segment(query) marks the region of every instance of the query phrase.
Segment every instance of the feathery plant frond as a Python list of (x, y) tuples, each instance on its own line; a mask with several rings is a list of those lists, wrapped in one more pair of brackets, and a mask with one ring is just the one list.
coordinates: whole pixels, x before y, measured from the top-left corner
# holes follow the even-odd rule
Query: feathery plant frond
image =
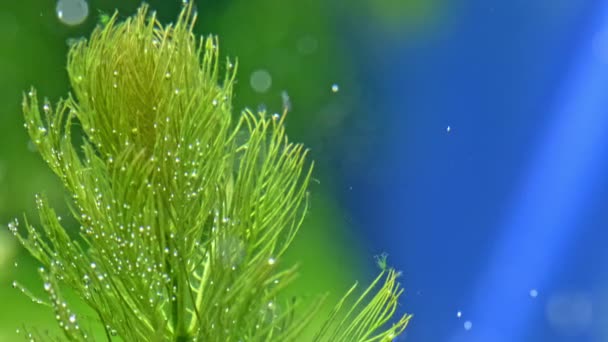
[[(17, 220), (8, 225), (25, 248), (42, 264), (40, 271), (50, 301), (36, 300), (53, 308), (67, 341), (96, 340), (88, 327), (102, 325), (107, 341), (294, 341), (310, 322), (319, 304), (300, 310), (294, 303), (280, 301), (279, 293), (296, 276), (296, 268), (278, 269), (278, 262), (296, 235), (306, 212), (308, 185), (312, 169), (305, 147), (287, 140), (282, 118), (247, 111), (233, 124), (231, 102), (236, 66), (229, 61), (220, 64), (216, 37), (196, 39), (192, 32), (195, 16), (187, 4), (174, 25), (162, 26), (144, 5), (135, 16), (119, 23), (114, 15), (96, 29), (89, 40), (76, 43), (70, 50), (67, 69), (74, 92), (53, 108), (46, 100), (41, 107), (34, 89), (24, 96), (25, 127), (45, 161), (60, 179), (71, 197), (71, 212), (80, 225), (80, 238), (71, 237), (43, 195), (36, 198), (41, 228), (25, 223), (27, 234), (20, 233)], [(388, 341), (403, 331), (410, 317), (406, 315), (389, 327), (385, 327), (396, 308), (401, 291), (395, 271), (384, 267), (380, 275), (348, 311), (343, 310), (350, 290), (315, 337), (315, 341)], [(77, 316), (66, 303), (60, 289), (70, 289), (92, 309), (96, 317)], [(79, 145), (73, 127), (80, 124), (84, 137)], [(385, 282), (371, 299), (366, 299), (381, 281)]]

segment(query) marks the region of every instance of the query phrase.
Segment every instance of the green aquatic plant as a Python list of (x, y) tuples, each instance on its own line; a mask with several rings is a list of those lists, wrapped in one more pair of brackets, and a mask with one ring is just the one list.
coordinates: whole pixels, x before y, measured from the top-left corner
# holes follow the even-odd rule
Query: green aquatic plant
[[(69, 192), (71, 213), (80, 227), (79, 236), (71, 236), (43, 195), (35, 198), (40, 218), (40, 228), (25, 222), (26, 232), (20, 231), (17, 219), (8, 226), (26, 249), (41, 263), (40, 273), (49, 299), (34, 299), (53, 309), (64, 336), (55, 338), (29, 327), (27, 337), (41, 340), (176, 341), (294, 341), (307, 329), (322, 301), (305, 306), (280, 294), (296, 275), (296, 267), (280, 268), (278, 263), (302, 224), (308, 201), (307, 187), (313, 170), (305, 148), (288, 140), (284, 127), (285, 116), (245, 111), (233, 122), (231, 101), (237, 66), (231, 62), (220, 63), (217, 38), (196, 38), (193, 33), (195, 15), (187, 4), (174, 25), (162, 26), (145, 5), (134, 16), (119, 23), (115, 14), (98, 26), (88, 41), (79, 41), (70, 48), (67, 67), (73, 93), (53, 107), (46, 100), (41, 107), (34, 89), (24, 96), (23, 109), (26, 129), (41, 155)], [(351, 299), (355, 286), (342, 298), (313, 337), (313, 341), (390, 341), (404, 330), (410, 318), (409, 314), (392, 321), (402, 289), (397, 281), (398, 273), (380, 259), (381, 273), (359, 297)], [(91, 312), (76, 313), (66, 299), (66, 291), (86, 304)]]

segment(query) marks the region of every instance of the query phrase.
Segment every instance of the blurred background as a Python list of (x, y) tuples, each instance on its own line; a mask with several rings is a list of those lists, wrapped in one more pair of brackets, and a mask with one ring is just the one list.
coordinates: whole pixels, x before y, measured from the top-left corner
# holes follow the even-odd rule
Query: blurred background
[[(301, 263), (301, 276), (293, 290), (311, 297), (327, 291), (334, 302), (356, 279), (365, 284), (378, 272), (373, 256), (387, 252), (389, 264), (402, 271), (401, 281), (406, 290), (398, 311), (415, 314), (409, 328), (397, 341), (608, 341), (608, 109), (608, 1), (538, 0), (479, 0), (457, 1), (423, 0), (305, 0), (198, 0), (198, 33), (219, 35), (222, 55), (240, 59), (235, 108), (262, 108), (279, 113), (286, 104), (291, 108), (287, 122), (289, 137), (310, 147), (317, 165), (310, 214), (288, 259)], [(0, 223), (0, 341), (13, 341), (18, 326), (54, 326), (52, 311), (36, 305), (10, 285), (16, 279), (36, 293), (43, 293), (34, 263), (9, 235), (4, 223), (24, 214), (34, 219), (33, 196), (40, 191), (47, 194), (59, 212), (67, 213), (62, 187), (36, 154), (23, 128), (20, 107), (22, 93), (33, 86), (54, 102), (70, 90), (65, 69), (66, 55), (70, 42), (89, 35), (101, 15), (118, 9), (122, 18), (134, 13), (141, 1), (25, 0), (0, 2)], [(181, 1), (148, 1), (165, 24), (175, 20)]]

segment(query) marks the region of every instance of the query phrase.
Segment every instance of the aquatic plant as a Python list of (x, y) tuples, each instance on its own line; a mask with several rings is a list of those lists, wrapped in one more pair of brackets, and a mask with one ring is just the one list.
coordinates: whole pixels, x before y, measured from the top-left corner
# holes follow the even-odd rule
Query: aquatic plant
[[(289, 142), (283, 125), (286, 117), (246, 111), (233, 123), (231, 100), (237, 66), (231, 62), (220, 63), (217, 37), (196, 38), (192, 31), (196, 16), (187, 4), (174, 25), (162, 26), (144, 5), (135, 16), (118, 23), (115, 15), (97, 27), (88, 41), (79, 41), (69, 49), (67, 68), (73, 93), (53, 107), (45, 100), (41, 107), (34, 89), (24, 96), (25, 127), (41, 155), (69, 192), (71, 213), (80, 226), (79, 236), (72, 236), (42, 194), (36, 197), (41, 227), (25, 222), (26, 232), (20, 231), (17, 219), (8, 226), (25, 248), (42, 264), (39, 272), (49, 299), (34, 299), (52, 308), (64, 335), (60, 339), (29, 327), (25, 333), (32, 339), (82, 341), (99, 339), (131, 341), (297, 341), (321, 305), (321, 300), (307, 306), (280, 296), (296, 274), (296, 268), (279, 268), (279, 261), (294, 238), (305, 216), (308, 200), (307, 186), (313, 169), (303, 145)], [(397, 281), (398, 274), (381, 259), (381, 273), (359, 297), (351, 299), (357, 285), (351, 288), (315, 333), (314, 341), (390, 341), (404, 330), (411, 316), (405, 315), (391, 322), (402, 289)], [(91, 308), (91, 313), (76, 313), (64, 297), (67, 290)], [(100, 327), (106, 335), (95, 336), (95, 327)]]

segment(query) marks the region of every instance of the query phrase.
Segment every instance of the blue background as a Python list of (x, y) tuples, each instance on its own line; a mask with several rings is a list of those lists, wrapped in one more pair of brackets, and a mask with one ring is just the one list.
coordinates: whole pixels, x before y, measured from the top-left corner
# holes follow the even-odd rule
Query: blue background
[[(443, 4), (441, 19), (414, 33), (389, 32), (379, 24), (362, 25), (346, 17), (338, 28), (355, 57), (360, 79), (366, 90), (365, 106), (356, 112), (359, 119), (374, 125), (374, 150), (356, 163), (339, 158), (346, 152), (337, 148), (335, 167), (342, 176), (341, 186), (352, 190), (342, 192), (342, 198), (359, 230), (374, 251), (386, 251), (403, 273), (403, 281), (408, 291), (402, 308), (415, 316), (402, 341), (606, 341), (606, 273), (608, 212), (606, 166), (607, 156), (608, 80), (606, 52), (607, 2), (595, 1), (469, 1), (462, 3)], [(471, 330), (463, 328), (466, 321), (471, 322)]]

